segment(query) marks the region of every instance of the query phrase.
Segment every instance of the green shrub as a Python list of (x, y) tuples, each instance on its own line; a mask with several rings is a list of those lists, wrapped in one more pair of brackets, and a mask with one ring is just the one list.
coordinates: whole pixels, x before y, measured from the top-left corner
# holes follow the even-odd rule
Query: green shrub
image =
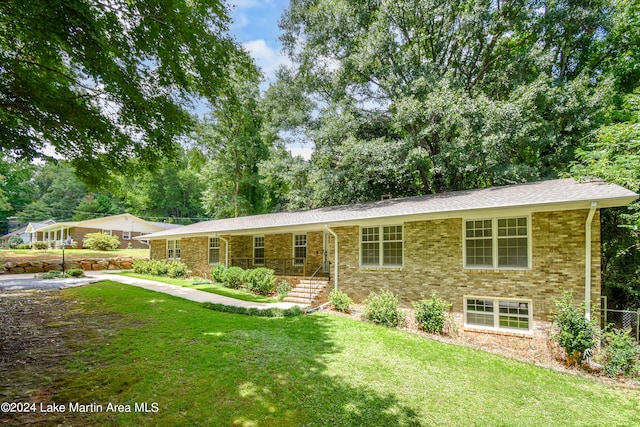
[(420, 328), (426, 332), (441, 334), (448, 319), (447, 311), (451, 305), (444, 300), (435, 296), (433, 293), (430, 299), (423, 299), (419, 302), (413, 303), (416, 319)]
[(66, 274), (71, 277), (84, 277), (85, 273), (84, 270), (83, 270), (79, 268), (71, 268), (66, 270)]
[(276, 278), (274, 275), (274, 271), (267, 268), (261, 267), (253, 269), (246, 270), (243, 276), (243, 280), (249, 291), (261, 295), (268, 295), (274, 292), (275, 288)]
[(294, 306), (288, 309), (272, 308), (262, 309), (231, 306), (221, 304), (209, 303), (202, 303), (202, 307), (217, 311), (254, 316), (269, 317), (291, 317), (304, 314), (304, 311), (298, 306)]
[(573, 298), (571, 292), (564, 292), (560, 299), (554, 299), (553, 323), (560, 330), (551, 336), (565, 351), (568, 365), (577, 364), (582, 361), (586, 350), (593, 348), (596, 344), (597, 337), (595, 320), (589, 320), (585, 317), (583, 304), (577, 307), (572, 304)]
[(150, 270), (149, 265), (149, 261), (141, 259), (135, 259), (132, 264), (132, 270), (134, 273), (141, 274), (150, 274), (149, 271)]
[(243, 277), (244, 271), (241, 267), (233, 266), (227, 269), (223, 272), (221, 276), (222, 282), (224, 286), (232, 289), (236, 289), (240, 288), (243, 284)]
[(605, 374), (609, 377), (616, 377), (619, 375), (628, 376), (637, 372), (640, 368), (640, 346), (636, 345), (629, 328), (623, 329), (614, 328), (604, 333), (604, 349), (602, 353), (604, 369)]
[[(18, 247), (25, 244), (24, 243), (21, 237), (17, 235), (13, 235), (8, 239), (7, 243), (9, 248), (14, 249), (23, 249), (23, 248)], [(27, 243), (27, 249), (30, 247)]]
[(189, 277), (191, 273), (186, 264), (179, 261), (165, 260), (134, 260), (132, 266), (132, 270), (134, 273), (158, 276), (167, 276), (173, 278), (180, 278)]
[(284, 298), (286, 298), (288, 294), (292, 289), (292, 287), (287, 280), (283, 280), (276, 286), (276, 291), (278, 295), (278, 298), (281, 302)]
[(397, 296), (389, 291), (384, 290), (377, 294), (373, 291), (364, 302), (365, 308), (362, 317), (366, 320), (373, 323), (385, 326), (396, 327), (402, 324), (405, 316), (403, 311), (399, 309)]
[(167, 276), (171, 278), (183, 278), (191, 276), (191, 271), (186, 264), (179, 261), (168, 261)]
[(42, 274), (42, 278), (45, 279), (50, 279), (63, 278), (64, 276), (62, 272), (61, 271), (53, 270)]
[(42, 250), (46, 250), (48, 247), (48, 243), (45, 241), (35, 241), (37, 242), (33, 242), (33, 246), (35, 249)]
[(329, 295), (329, 301), (336, 310), (343, 312), (350, 312), (350, 307), (353, 303), (353, 300), (345, 293), (337, 289), (333, 289)]
[(28, 243), (21, 243), (16, 246), (16, 249), (31, 249), (31, 245)]
[(93, 250), (104, 251), (115, 250), (119, 248), (120, 242), (118, 236), (111, 236), (105, 233), (87, 233), (83, 240), (83, 247)]
[(222, 281), (222, 276), (226, 268), (223, 264), (217, 264), (210, 270), (211, 277), (214, 282), (221, 283)]

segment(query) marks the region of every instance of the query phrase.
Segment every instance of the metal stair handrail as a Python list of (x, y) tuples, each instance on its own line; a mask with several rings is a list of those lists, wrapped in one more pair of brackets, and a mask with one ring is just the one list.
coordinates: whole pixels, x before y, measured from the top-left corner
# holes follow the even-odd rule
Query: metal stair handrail
[(318, 278), (317, 273), (323, 268), (324, 264), (324, 263), (318, 266), (313, 273), (309, 278), (309, 300), (312, 304), (313, 299), (314, 283), (314, 279), (317, 280)]

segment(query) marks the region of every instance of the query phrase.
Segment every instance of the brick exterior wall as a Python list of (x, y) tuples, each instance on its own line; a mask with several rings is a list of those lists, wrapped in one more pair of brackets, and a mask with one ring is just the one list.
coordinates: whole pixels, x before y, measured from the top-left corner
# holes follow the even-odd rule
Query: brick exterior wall
[(151, 260), (159, 260), (166, 259), (166, 244), (167, 246), (166, 240), (151, 240), (150, 243), (150, 256), (149, 254)]
[(189, 266), (194, 276), (203, 277), (204, 274), (208, 275), (211, 268), (208, 262), (209, 255), (208, 251), (209, 239), (208, 237), (186, 237), (181, 239), (181, 261)]
[[(584, 302), (584, 252), (585, 226), (588, 210), (539, 213), (531, 215), (532, 265), (531, 270), (476, 270), (463, 268), (462, 234), (463, 220), (459, 218), (404, 223), (404, 264), (402, 268), (372, 268), (359, 266), (359, 227), (337, 227), (333, 229), (339, 235), (339, 287), (357, 302), (361, 302), (373, 291), (388, 289), (397, 294), (402, 305), (408, 307), (423, 296), (428, 297), (434, 292), (452, 304), (452, 310), (459, 313), (463, 312), (463, 295), (510, 298), (520, 298), (532, 300), (534, 320), (548, 321), (553, 298), (561, 296), (561, 288), (572, 290), (576, 303)], [(592, 301), (598, 308), (600, 303), (600, 232), (599, 211), (592, 222)]]
[[(130, 239), (128, 240), (123, 239), (123, 230), (112, 230), (112, 235), (118, 237), (120, 241), (119, 249), (127, 249), (130, 243), (132, 249), (145, 249), (149, 246), (139, 241), (132, 238), (145, 234), (146, 233), (134, 232), (130, 232)], [(101, 229), (75, 227), (71, 229), (71, 239), (77, 243), (77, 249), (82, 249), (84, 236), (88, 233), (98, 233), (102, 231)]]
[[(463, 220), (458, 218), (424, 221), (405, 222), (403, 232), (404, 266), (397, 268), (359, 267), (360, 230), (357, 226), (332, 228), (339, 237), (339, 287), (357, 302), (361, 302), (373, 291), (388, 289), (397, 294), (404, 308), (434, 292), (452, 304), (452, 311), (460, 315), (463, 310), (463, 297), (472, 295), (481, 297), (520, 298), (531, 301), (534, 321), (548, 321), (553, 299), (561, 296), (561, 289), (572, 290), (576, 304), (584, 301), (584, 276), (585, 226), (588, 210), (534, 213), (531, 216), (530, 232), (532, 249), (531, 270), (480, 270), (463, 268)], [(208, 237), (182, 238), (182, 260), (198, 275), (209, 271), (208, 256)], [(600, 215), (598, 209), (592, 221), (592, 301), (596, 308), (600, 306), (601, 281), (600, 276)], [(291, 258), (293, 254), (293, 233), (265, 235), (265, 258)], [(253, 236), (228, 236), (230, 258), (253, 258)], [(309, 265), (321, 265), (323, 254), (323, 231), (307, 232), (307, 256)], [(166, 255), (166, 240), (151, 241), (150, 259), (164, 259)], [(334, 239), (332, 235), (328, 249), (329, 259), (333, 262)], [(220, 259), (224, 263), (225, 243), (221, 238)], [(331, 276), (335, 272), (331, 265)]]

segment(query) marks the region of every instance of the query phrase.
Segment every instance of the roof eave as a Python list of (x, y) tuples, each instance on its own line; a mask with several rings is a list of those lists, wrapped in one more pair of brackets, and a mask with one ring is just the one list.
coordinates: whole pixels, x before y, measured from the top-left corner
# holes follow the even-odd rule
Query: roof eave
[(350, 226), (378, 222), (407, 221), (423, 219), (427, 220), (489, 215), (493, 213), (508, 211), (518, 213), (589, 209), (592, 202), (598, 202), (598, 208), (607, 208), (625, 206), (639, 198), (639, 195), (601, 199), (596, 198), (564, 202), (554, 202), (525, 205), (519, 205), (492, 207), (481, 207), (434, 212), (414, 213), (360, 218), (334, 221), (320, 221), (309, 223), (227, 230), (219, 230), (197, 231), (190, 233), (179, 232), (180, 229), (169, 230), (136, 237), (133, 239), (140, 240), (156, 240), (189, 237), (210, 237), (229, 234), (238, 235), (251, 235), (267, 233), (272, 234), (297, 231), (316, 231), (324, 229), (325, 224), (331, 226)]

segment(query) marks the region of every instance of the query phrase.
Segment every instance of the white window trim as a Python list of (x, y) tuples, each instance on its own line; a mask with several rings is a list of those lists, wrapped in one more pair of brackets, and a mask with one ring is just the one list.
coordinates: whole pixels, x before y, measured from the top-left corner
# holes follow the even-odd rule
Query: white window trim
[[(181, 259), (181, 239), (172, 239), (166, 241), (166, 259), (169, 260), (176, 260), (176, 261)], [(169, 242), (174, 242), (173, 248), (172, 248), (174, 252), (172, 257), (169, 257)]]
[(110, 230), (102, 229), (101, 232), (102, 234), (106, 234), (110, 236), (112, 236), (112, 230)]
[[(521, 298), (512, 298), (494, 297), (471, 295), (463, 295), (463, 317), (464, 327), (470, 329), (484, 330), (527, 334), (533, 334), (533, 303), (531, 299)], [(501, 327), (499, 319), (500, 315), (499, 308), (499, 301), (523, 302), (528, 304), (528, 329)], [(494, 311), (493, 313), (495, 326), (491, 327), (483, 325), (467, 324), (467, 299), (490, 300), (494, 302)]]
[[(307, 248), (307, 252), (308, 250), (308, 237), (307, 233), (294, 233), (296, 234), (292, 234), (292, 253), (293, 265), (297, 266), (301, 266), (304, 265), (304, 261), (301, 263), (297, 263), (300, 262), (297, 258), (295, 252), (296, 248), (301, 247)], [(305, 236), (305, 245), (303, 246), (297, 246), (296, 243), (296, 236)]]
[[(404, 262), (405, 253), (404, 244), (404, 235), (405, 227), (403, 223), (401, 224), (393, 224), (375, 225), (359, 226), (359, 239), (358, 243), (359, 253), (359, 267), (364, 268), (404, 268)], [(392, 226), (398, 226), (402, 227), (402, 239), (399, 241), (402, 245), (402, 264), (386, 265), (384, 263), (384, 227), (390, 227)], [(379, 262), (377, 265), (369, 264), (363, 264), (362, 257), (363, 259), (362, 248), (362, 234), (363, 228), (379, 228)]]
[[(207, 252), (209, 264), (212, 265), (219, 264), (220, 262), (220, 238), (218, 237), (209, 237), (208, 244), (208, 252)], [(212, 263), (211, 260), (211, 250), (213, 249), (217, 249), (218, 251), (218, 262)], [(211, 246), (212, 239), (218, 239), (218, 245), (216, 248), (215, 246)]]
[(262, 266), (266, 265), (265, 264), (265, 257), (261, 258), (263, 260), (260, 264), (256, 262), (255, 251), (256, 247), (255, 242), (256, 244), (256, 238), (262, 238), (263, 245), (262, 247), (264, 252), (266, 245), (266, 240), (264, 235), (255, 235), (253, 236), (252, 237), (252, 257), (253, 265)]
[[(462, 225), (462, 247), (463, 263), (464, 269), (473, 270), (532, 270), (532, 240), (531, 236), (532, 223), (530, 214), (519, 214), (521, 215), (502, 216), (475, 218), (463, 218)], [(515, 218), (527, 218), (527, 267), (502, 267), (498, 266), (498, 220), (505, 219), (512, 219)], [(485, 221), (492, 220), (492, 266), (481, 266), (467, 265), (466, 248), (467, 239), (466, 236), (466, 222), (471, 221)]]
[(131, 232), (129, 231), (123, 231), (122, 234), (122, 239), (125, 240), (131, 240)]

